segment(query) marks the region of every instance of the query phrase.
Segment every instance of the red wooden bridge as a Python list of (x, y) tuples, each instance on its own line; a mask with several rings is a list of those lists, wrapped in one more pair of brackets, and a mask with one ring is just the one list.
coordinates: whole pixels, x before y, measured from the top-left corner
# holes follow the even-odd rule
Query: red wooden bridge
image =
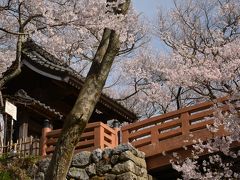
[[(222, 129), (215, 133), (210, 132), (206, 126), (213, 124), (213, 108), (214, 102), (205, 102), (158, 116), (136, 122), (125, 126), (120, 129), (120, 139), (122, 139), (121, 143), (125, 143), (129, 142), (134, 146), (145, 153), (146, 155), (147, 166), (149, 171), (158, 169), (165, 166), (170, 165), (169, 160), (173, 158), (171, 153), (176, 152), (183, 157), (189, 156), (191, 152), (191, 147), (195, 142), (194, 140), (200, 139), (203, 141), (219, 136), (227, 135), (227, 133)], [(92, 150), (97, 148), (114, 147), (118, 144), (118, 133), (119, 129), (113, 129), (100, 122), (88, 124), (76, 149), (77, 151), (84, 150)], [(50, 154), (54, 151), (55, 145), (60, 134), (61, 130), (54, 130), (46, 134), (45, 146), (42, 150), (42, 155)], [(219, 98), (218, 103), (219, 107), (224, 111), (228, 111), (228, 105), (225, 103), (228, 98)], [(189, 150), (185, 150), (187, 146)]]
[[(227, 134), (222, 127), (215, 133), (209, 131), (206, 125), (212, 125), (214, 121), (213, 112), (214, 112), (213, 108), (214, 104), (213, 102), (205, 102), (192, 106), (183, 108), (179, 110), (170, 112), (159, 116), (154, 117), (141, 121), (128, 125), (122, 128), (122, 133), (123, 143), (130, 142), (134, 146), (145, 153), (146, 155), (147, 166), (149, 171), (158, 169), (165, 166), (170, 164), (169, 160), (174, 159), (172, 155), (173, 152), (177, 152), (180, 157), (185, 158), (191, 155), (192, 145), (200, 139), (204, 141), (211, 139), (217, 136), (223, 136)], [(229, 107), (226, 103), (227, 98), (218, 99), (218, 105), (223, 111), (227, 111)]]

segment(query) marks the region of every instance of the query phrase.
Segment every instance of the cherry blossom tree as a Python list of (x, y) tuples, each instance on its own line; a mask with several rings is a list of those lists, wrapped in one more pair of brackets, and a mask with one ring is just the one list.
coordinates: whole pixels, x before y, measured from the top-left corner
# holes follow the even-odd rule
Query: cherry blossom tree
[[(180, 166), (175, 164), (173, 167), (179, 171), (182, 171), (184, 179), (191, 179), (193, 176), (196, 179), (211, 179), (234, 178), (239, 178), (238, 170), (234, 172), (234, 159), (239, 158), (239, 152), (235, 152), (230, 149), (233, 142), (239, 142), (239, 115), (238, 111), (239, 103), (235, 104), (239, 99), (239, 43), (239, 10), (240, 6), (239, 2), (234, 0), (226, 1), (198, 1), (190, 0), (183, 3), (179, 1), (175, 1), (175, 8), (169, 15), (170, 20), (165, 19), (163, 15), (159, 15), (159, 24), (157, 33), (160, 37), (172, 50), (171, 59), (171, 63), (166, 64), (164, 68), (162, 68), (164, 75), (172, 85), (178, 85), (188, 90), (194, 98), (198, 97), (212, 100), (222, 96), (229, 96), (230, 100), (228, 103), (230, 110), (228, 113), (224, 113), (216, 106), (215, 120), (213, 126), (209, 126), (209, 130), (215, 132), (222, 126), (227, 131), (232, 134), (225, 137), (220, 137), (204, 142), (200, 142), (194, 146), (195, 150), (193, 158), (189, 158)], [(204, 152), (202, 151), (206, 150), (212, 153), (221, 152), (230, 158), (231, 162), (226, 162), (217, 154), (212, 155), (206, 160), (199, 164), (199, 153)]]
[[(90, 69), (86, 77), (85, 83), (82, 88), (71, 112), (67, 117), (61, 134), (47, 172), (48, 179), (65, 179), (68, 168), (69, 168), (74, 149), (95, 107), (107, 78), (115, 57), (128, 52), (135, 48), (136, 42), (142, 38), (141, 29), (142, 28), (138, 22), (138, 17), (130, 5), (131, 0), (102, 0), (96, 1), (80, 0), (0, 0), (0, 37), (1, 43), (0, 62), (1, 73), (4, 73), (0, 80), (0, 89), (10, 80), (21, 73), (21, 53), (24, 49), (24, 42), (30, 38), (56, 56), (63, 59), (69, 64), (84, 60), (91, 61)], [(6, 72), (5, 70), (11, 65)]]
[[(173, 9), (166, 13), (161, 10), (158, 16), (157, 24), (153, 33), (170, 48), (168, 53), (156, 53), (151, 50), (143, 50), (135, 60), (130, 59), (128, 63), (123, 68), (126, 73), (128, 73), (129, 81), (133, 83), (132, 90), (133, 98), (141, 98), (143, 104), (152, 103), (152, 111), (156, 113), (162, 113), (185, 106), (203, 101), (210, 100), (214, 101), (217, 97), (228, 96), (230, 99), (228, 103), (230, 110), (229, 112), (223, 112), (218, 108), (219, 104), (216, 104), (216, 109), (214, 125), (209, 127), (209, 131), (217, 131), (222, 125), (226, 131), (232, 134), (227, 137), (218, 138), (204, 142), (200, 142), (194, 146), (195, 150), (193, 158), (189, 158), (182, 164), (174, 164), (174, 168), (183, 173), (184, 179), (206, 179), (239, 178), (239, 174), (233, 171), (234, 167), (234, 159), (239, 158), (239, 153), (231, 150), (232, 143), (240, 141), (239, 127), (240, 129), (238, 104), (239, 96), (239, 77), (240, 58), (239, 54), (240, 26), (239, 20), (240, 16), (240, 3), (236, 0), (215, 0), (209, 1), (205, 0), (201, 1), (193, 0), (175, 0)], [(233, 160), (230, 162), (226, 162), (218, 155), (209, 156), (209, 159), (199, 164), (199, 153), (204, 152), (202, 151), (206, 150), (212, 153), (221, 152)]]
[[(234, 90), (239, 89), (239, 42), (239, 3), (236, 1), (204, 1), (198, 2), (190, 0), (183, 2), (175, 1), (175, 8), (166, 15), (161, 9), (158, 16), (157, 24), (154, 29), (154, 34), (169, 47), (169, 53), (157, 52), (156, 54), (153, 50), (143, 49), (138, 56), (134, 57), (134, 61), (130, 59), (128, 64), (123, 68), (125, 72), (130, 73), (129, 77), (132, 78), (133, 92), (142, 92), (141, 97), (149, 100), (144, 102), (151, 102), (164, 112), (175, 109), (201, 101), (210, 100), (219, 97), (232, 94)], [(165, 103), (167, 99), (169, 103)]]
[[(4, 46), (1, 46), (1, 63), (3, 68), (0, 72), (4, 72), (4, 68), (8, 67), (15, 58), (14, 53), (16, 50), (17, 37), (21, 37), (23, 42), (29, 37), (52, 53), (54, 55), (70, 63), (74, 63), (85, 60), (92, 61), (95, 52), (101, 40), (103, 29), (106, 27), (118, 29), (121, 35), (121, 48), (119, 54), (125, 53), (135, 48), (136, 42), (142, 37), (139, 33), (142, 29), (139, 23), (138, 18), (133, 9), (128, 13), (127, 18), (120, 15), (111, 16), (111, 7), (109, 4), (106, 8), (106, 1), (90, 2), (86, 0), (80, 1), (53, 1), (55, 0), (45, 1), (41, 0), (37, 1), (29, 1), (26, 3), (25, 1), (9, 0), (3, 0), (0, 2), (1, 24), (1, 42)], [(20, 30), (25, 32), (21, 33), (20, 34)], [(128, 27), (125, 29), (120, 27)]]

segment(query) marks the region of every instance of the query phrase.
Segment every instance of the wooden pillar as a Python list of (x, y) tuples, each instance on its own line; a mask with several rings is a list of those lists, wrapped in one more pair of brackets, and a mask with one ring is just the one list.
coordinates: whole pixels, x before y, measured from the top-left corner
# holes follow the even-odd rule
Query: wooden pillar
[(29, 117), (26, 112), (23, 112), (23, 114), (20, 118), (19, 120), (20, 120), (19, 135), (19, 139), (23, 138), (27, 138), (28, 136), (28, 125)]
[(121, 138), (121, 143), (128, 143), (129, 141), (129, 134), (130, 136), (129, 130), (125, 128), (121, 128), (121, 136), (122, 140)]
[(102, 127), (102, 123), (100, 122), (98, 126), (94, 128), (94, 147), (97, 148), (104, 149), (104, 128)]
[[(4, 146), (8, 145), (7, 144), (7, 137), (8, 139), (7, 132), (7, 127), (8, 129), (7, 120), (7, 114), (4, 114), (4, 141), (3, 139), (4, 143)], [(7, 151), (7, 150), (6, 149), (6, 151)]]
[(1, 138), (1, 144), (2, 148), (1, 148), (0, 152), (3, 152), (3, 146), (6, 146), (7, 142), (7, 114), (4, 113), (4, 103), (2, 93), (0, 89), (0, 112), (2, 115), (3, 120), (4, 124), (3, 122), (3, 127), (0, 128), (3, 128), (1, 133), (2, 133), (3, 138), (2, 136)]
[(115, 136), (113, 146), (114, 144), (114, 147), (118, 146), (120, 142), (120, 129), (118, 128), (114, 128), (115, 133), (114, 136)]
[(19, 138), (27, 138), (28, 136), (28, 124), (29, 123), (26, 122), (22, 123), (19, 129)]
[(47, 141), (47, 133), (51, 131), (52, 131), (52, 126), (49, 120), (47, 119), (45, 120), (44, 121), (42, 130), (42, 134), (40, 144), (40, 154), (41, 156), (45, 156), (47, 155), (46, 153), (47, 143), (46, 145)]

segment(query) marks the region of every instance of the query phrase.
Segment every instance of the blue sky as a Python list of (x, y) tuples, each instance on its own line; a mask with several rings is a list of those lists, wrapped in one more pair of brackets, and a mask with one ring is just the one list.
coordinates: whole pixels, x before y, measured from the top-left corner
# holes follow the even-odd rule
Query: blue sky
[(148, 17), (152, 19), (152, 17), (153, 19), (155, 15), (156, 16), (158, 6), (159, 7), (160, 7), (164, 9), (169, 9), (173, 4), (172, 0), (133, 0), (133, 4), (135, 8), (138, 12), (141, 12)]
[[(159, 9), (166, 10), (170, 9), (173, 5), (173, 4), (172, 0), (133, 0), (133, 5), (136, 10), (140, 13), (142, 13), (142, 14), (143, 19), (145, 17), (153, 23), (154, 23), (158, 10)], [(153, 47), (154, 48), (159, 49), (165, 51), (166, 49), (164, 48), (166, 48), (165, 44), (161, 43), (156, 37), (152, 37), (151, 44)]]

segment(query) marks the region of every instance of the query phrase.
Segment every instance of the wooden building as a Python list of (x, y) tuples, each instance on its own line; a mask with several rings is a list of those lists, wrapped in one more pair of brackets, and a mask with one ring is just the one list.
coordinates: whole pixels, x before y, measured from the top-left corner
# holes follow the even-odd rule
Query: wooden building
[[(73, 106), (81, 88), (84, 82), (84, 78), (78, 73), (62, 61), (58, 59), (33, 42), (29, 41), (24, 45), (24, 49), (22, 53), (22, 60), (21, 62), (22, 70), (20, 74), (5, 85), (2, 90), (3, 97), (17, 106), (17, 120), (14, 124), (14, 139), (23, 138), (31, 136), (36, 138), (40, 138), (42, 134), (42, 129), (48, 127), (55, 129), (62, 128), (66, 115), (69, 113)], [(108, 120), (117, 120), (121, 122), (132, 122), (136, 119), (136, 115), (106, 95), (102, 94), (99, 101), (96, 106), (95, 110), (91, 117), (89, 122), (95, 122), (100, 121), (106, 124)], [(8, 69), (7, 74), (13, 66)]]

